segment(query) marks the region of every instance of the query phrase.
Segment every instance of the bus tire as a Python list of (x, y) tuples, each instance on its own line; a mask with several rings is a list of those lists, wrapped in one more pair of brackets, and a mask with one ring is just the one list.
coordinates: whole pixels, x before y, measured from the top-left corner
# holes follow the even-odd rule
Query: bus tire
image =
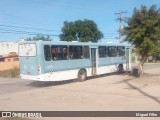
[(123, 73), (124, 70), (123, 65), (124, 64), (119, 64), (118, 69), (118, 73)]
[(86, 80), (87, 78), (87, 73), (85, 69), (80, 69), (78, 73), (78, 74), (77, 78), (78, 82), (82, 82)]
[(132, 75), (135, 77), (140, 77), (140, 70), (138, 68), (134, 67), (132, 70)]

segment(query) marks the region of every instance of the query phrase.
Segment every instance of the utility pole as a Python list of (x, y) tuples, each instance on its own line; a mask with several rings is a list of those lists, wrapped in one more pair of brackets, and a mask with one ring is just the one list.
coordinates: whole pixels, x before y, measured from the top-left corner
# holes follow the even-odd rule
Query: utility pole
[(121, 30), (123, 29), (122, 22), (124, 20), (122, 16), (122, 14), (127, 13), (127, 11), (121, 11), (117, 13), (114, 14), (119, 16), (118, 17), (116, 20), (119, 21), (120, 25), (119, 30), (119, 42), (123, 42), (121, 40)]

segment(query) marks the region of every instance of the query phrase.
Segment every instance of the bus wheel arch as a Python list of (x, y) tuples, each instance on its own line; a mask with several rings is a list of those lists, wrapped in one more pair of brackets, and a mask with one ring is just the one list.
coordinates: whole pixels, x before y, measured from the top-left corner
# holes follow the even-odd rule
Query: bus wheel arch
[(77, 80), (80, 82), (82, 82), (86, 80), (87, 78), (87, 73), (86, 69), (81, 69), (78, 71)]
[(119, 64), (118, 67), (118, 73), (122, 73), (124, 70), (124, 68), (123, 64)]

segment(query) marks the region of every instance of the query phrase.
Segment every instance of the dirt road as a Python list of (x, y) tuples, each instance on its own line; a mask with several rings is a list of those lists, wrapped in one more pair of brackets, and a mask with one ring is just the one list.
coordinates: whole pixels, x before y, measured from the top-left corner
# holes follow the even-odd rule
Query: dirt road
[[(96, 111), (160, 111), (160, 92), (159, 94), (160, 88), (160, 64), (155, 65), (151, 64), (146, 66), (146, 72), (152, 73), (142, 79), (132, 77), (125, 74), (120, 75), (116, 74), (107, 75), (102, 77), (91, 78), (84, 82), (63, 81), (61, 82), (47, 82), (27, 81), (16, 79), (0, 78), (0, 111), (60, 111), (89, 111), (87, 110)], [(156, 118), (152, 118), (155, 120)]]

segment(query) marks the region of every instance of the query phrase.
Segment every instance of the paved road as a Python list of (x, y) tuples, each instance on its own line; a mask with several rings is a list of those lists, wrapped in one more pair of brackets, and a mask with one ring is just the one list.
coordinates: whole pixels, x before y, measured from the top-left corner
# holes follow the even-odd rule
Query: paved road
[[(72, 80), (68, 81), (54, 82), (33, 81), (23, 80), (19, 78), (0, 78), (0, 94), (5, 94), (19, 92), (25, 91), (33, 89), (37, 89), (42, 87), (46, 87), (60, 85), (71, 83), (73, 82)], [(159, 73), (159, 70), (156, 70), (160, 68), (160, 64), (144, 64), (144, 67), (145, 71), (153, 73), (157, 73), (155, 74)], [(155, 69), (155, 71), (154, 71), (151, 69)]]
[(160, 73), (160, 63), (155, 64), (157, 63), (153, 64), (154, 63), (147, 63), (145, 64), (144, 65), (144, 72), (148, 73), (153, 74), (159, 75)]
[(160, 63), (154, 63), (156, 64), (152, 63), (145, 63), (144, 65), (144, 69), (148, 69), (147, 70), (155, 68), (160, 68)]

